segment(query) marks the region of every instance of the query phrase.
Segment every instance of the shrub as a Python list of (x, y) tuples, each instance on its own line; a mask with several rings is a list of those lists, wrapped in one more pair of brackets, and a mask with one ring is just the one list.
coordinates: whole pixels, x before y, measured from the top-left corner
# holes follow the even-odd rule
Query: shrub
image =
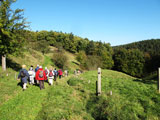
[(72, 78), (67, 81), (67, 83), (71, 86), (75, 86), (79, 84), (79, 83), (83, 81), (77, 78)]
[(64, 68), (66, 68), (68, 62), (68, 58), (67, 57), (64, 53), (60, 52), (57, 52), (56, 54), (55, 52), (52, 59), (56, 66), (63, 69)]
[(102, 66), (101, 58), (99, 56), (95, 56), (94, 55), (86, 57), (89, 59), (87, 59), (85, 64), (84, 65), (87, 70), (96, 70), (97, 68)]

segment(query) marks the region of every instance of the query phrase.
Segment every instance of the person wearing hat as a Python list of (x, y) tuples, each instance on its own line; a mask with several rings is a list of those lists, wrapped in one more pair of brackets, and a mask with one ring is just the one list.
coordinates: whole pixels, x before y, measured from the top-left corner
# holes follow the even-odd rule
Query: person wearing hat
[(36, 80), (40, 81), (39, 82), (40, 88), (40, 90), (44, 89), (44, 80), (47, 80), (47, 77), (44, 70), (43, 69), (41, 65), (36, 73), (36, 78), (35, 76)]
[(26, 68), (26, 65), (22, 65), (22, 69), (20, 71), (18, 77), (18, 81), (21, 77), (21, 82), (23, 85), (23, 91), (26, 90), (27, 82), (27, 81), (29, 77), (28, 71), (24, 68)]

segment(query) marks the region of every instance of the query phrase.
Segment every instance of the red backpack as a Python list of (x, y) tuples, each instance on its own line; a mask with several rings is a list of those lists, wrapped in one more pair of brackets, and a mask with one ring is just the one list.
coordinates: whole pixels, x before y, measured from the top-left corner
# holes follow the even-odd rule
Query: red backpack
[(42, 78), (43, 78), (43, 70), (39, 71), (39, 77)]
[(53, 73), (52, 70), (50, 70), (49, 75), (49, 77), (53, 77)]

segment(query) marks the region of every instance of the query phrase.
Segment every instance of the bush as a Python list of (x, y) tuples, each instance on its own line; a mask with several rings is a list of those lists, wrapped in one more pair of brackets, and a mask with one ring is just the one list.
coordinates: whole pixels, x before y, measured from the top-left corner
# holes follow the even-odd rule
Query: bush
[(100, 57), (98, 56), (90, 56), (86, 57), (88, 58), (86, 61), (86, 63), (84, 65), (87, 70), (96, 70), (97, 68), (102, 66), (102, 62)]
[(67, 56), (63, 53), (61, 52), (57, 52), (56, 54), (55, 52), (52, 59), (56, 66), (63, 69), (67, 67), (68, 60)]
[(72, 78), (68, 80), (67, 83), (71, 86), (75, 86), (82, 82), (83, 81), (77, 78)]

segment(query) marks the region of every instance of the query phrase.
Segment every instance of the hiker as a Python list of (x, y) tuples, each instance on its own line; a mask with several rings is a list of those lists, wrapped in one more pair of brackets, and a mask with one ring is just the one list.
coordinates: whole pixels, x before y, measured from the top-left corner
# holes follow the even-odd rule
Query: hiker
[(68, 75), (68, 71), (66, 70), (64, 72), (66, 78)]
[(58, 72), (59, 78), (60, 80), (63, 74), (62, 70), (60, 69)]
[(33, 65), (31, 65), (30, 68), (31, 70), (35, 70), (33, 68)]
[(78, 68), (77, 75), (81, 75), (79, 74), (81, 73), (79, 69)]
[(77, 70), (74, 70), (74, 75), (77, 75)]
[(22, 68), (19, 73), (17, 81), (18, 80), (21, 78), (21, 82), (23, 85), (23, 91), (26, 90), (27, 85), (27, 81), (29, 77), (28, 71), (24, 68), (26, 68), (26, 65), (22, 65)]
[(46, 66), (45, 69), (45, 73), (48, 78), (49, 71)]
[(56, 81), (58, 74), (58, 72), (55, 67), (54, 74), (54, 81)]
[(52, 67), (49, 71), (48, 77), (49, 83), (49, 85), (53, 85), (54, 72), (52, 69)]
[(44, 70), (43, 69), (41, 65), (36, 73), (36, 80), (40, 81), (39, 82), (40, 88), (40, 90), (45, 89), (44, 86), (44, 80), (47, 80), (47, 77)]
[(35, 67), (35, 72), (37, 72), (39, 68), (39, 65), (37, 65), (36, 69)]
[[(37, 71), (38, 71), (39, 67), (39, 66), (38, 64), (37, 67), (35, 69), (35, 75)], [(39, 84), (39, 82), (40, 81), (36, 80), (36, 83)]]
[(31, 66), (28, 72), (29, 73), (30, 83), (30, 84), (34, 85), (32, 84), (36, 84), (34, 82), (35, 73), (33, 67), (34, 66)]

